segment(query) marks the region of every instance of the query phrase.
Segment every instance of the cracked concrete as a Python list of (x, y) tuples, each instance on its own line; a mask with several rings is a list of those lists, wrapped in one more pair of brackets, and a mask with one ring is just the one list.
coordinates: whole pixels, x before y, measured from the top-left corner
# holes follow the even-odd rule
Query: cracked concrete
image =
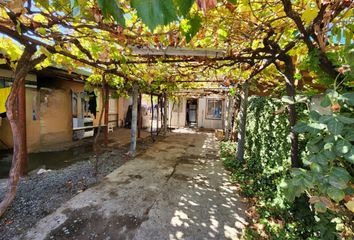
[(237, 194), (235, 187), (228, 181), (229, 177), (217, 155), (217, 147), (212, 133), (199, 133), (185, 134), (172, 134), (154, 145), (140, 156), (128, 162), (110, 174), (99, 184), (74, 197), (52, 214), (44, 218), (25, 234), (20, 239), (134, 239), (138, 240), (169, 239), (238, 239), (246, 223), (246, 205)]

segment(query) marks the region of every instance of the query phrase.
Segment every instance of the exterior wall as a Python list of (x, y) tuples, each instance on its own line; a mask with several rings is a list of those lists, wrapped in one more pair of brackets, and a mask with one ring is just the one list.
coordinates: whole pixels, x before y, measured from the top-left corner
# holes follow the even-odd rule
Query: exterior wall
[(124, 127), (124, 124), (127, 112), (129, 106), (132, 102), (131, 98), (130, 97), (128, 98), (120, 97), (118, 103), (118, 114), (119, 122), (118, 120), (119, 126), (120, 127)]
[(31, 89), (27, 88), (26, 91), (26, 127), (27, 145), (28, 151), (30, 151), (34, 150), (39, 147), (40, 143), (40, 111), (39, 113), (40, 107), (40, 93), (36, 90), (38, 89)]
[[(43, 87), (39, 89), (34, 85), (26, 86), (26, 114), (27, 136), (27, 144), (29, 152), (38, 151), (43, 147), (73, 141), (72, 92), (84, 92), (84, 83), (64, 80), (54, 79), (43, 77), (43, 81), (51, 84), (47, 87)], [(121, 123), (123, 123), (129, 104), (129, 99), (122, 98), (116, 99), (110, 98), (109, 119), (115, 126), (119, 119)], [(12, 132), (7, 118), (2, 118), (0, 126), (0, 149), (5, 148), (13, 148)], [(97, 111), (96, 118), (92, 115), (94, 119), (94, 126), (98, 125), (100, 110), (102, 106), (101, 90), (98, 90), (97, 103)], [(11, 78), (13, 75), (12, 71), (0, 69), (0, 76)], [(27, 81), (37, 82), (37, 75), (29, 74), (26, 78)]]
[[(198, 99), (197, 123), (197, 127), (202, 128), (219, 129), (223, 129), (224, 110), (225, 108), (223, 100), (222, 111), (222, 119), (207, 119), (206, 117), (207, 99), (221, 99), (221, 96), (214, 96), (212, 97), (202, 97)], [(174, 102), (169, 100), (169, 119), (170, 119), (168, 123), (171, 127), (175, 128), (186, 127), (186, 109), (187, 97), (180, 97)], [(180, 104), (178, 108), (178, 100)], [(173, 108), (173, 104), (175, 105)]]
[(41, 97), (40, 108), (40, 146), (72, 141), (72, 120), (71, 97), (71, 92), (67, 90), (55, 89), (49, 90), (45, 90), (41, 89), (40, 92)]
[[(26, 85), (26, 116), (27, 134), (26, 132), (27, 138), (27, 144), (29, 151), (30, 151), (39, 145), (39, 121), (32, 121), (32, 110), (38, 111), (38, 94), (35, 86), (30, 86)], [(7, 118), (2, 118), (0, 126), (0, 149), (13, 148), (13, 142), (12, 131), (9, 122)], [(0, 76), (13, 79), (14, 75), (13, 71), (8, 70), (4, 69), (0, 69)], [(33, 74), (28, 74), (24, 80), (32, 82), (35, 84), (37, 81), (37, 76)]]
[(198, 126), (199, 128), (218, 129), (222, 129), (223, 127), (223, 123), (225, 109), (224, 102), (223, 100), (222, 109), (222, 115), (221, 119), (210, 119), (206, 118), (207, 104), (207, 99), (222, 99), (218, 96), (214, 96), (216, 97), (203, 97), (198, 100), (198, 119), (197, 117), (198, 122)]
[(118, 127), (123, 127), (125, 117), (124, 104), (125, 103), (124, 98), (119, 98), (118, 103)]
[(13, 146), (13, 141), (11, 128), (8, 120), (6, 119), (8, 118), (2, 118), (0, 126), (0, 149), (5, 149), (14, 147)]
[(112, 98), (110, 95), (109, 104), (109, 115), (108, 117), (109, 123), (113, 124), (114, 127), (117, 127), (118, 121), (118, 99), (116, 98)]
[(175, 128), (185, 127), (186, 123), (186, 103), (187, 99), (184, 97), (179, 97), (174, 101), (169, 101), (169, 120), (168, 125), (169, 123), (170, 127)]
[[(96, 99), (96, 117), (92, 116), (93, 120), (93, 126), (99, 126), (99, 122), (102, 106), (102, 91), (101, 89), (96, 91), (95, 92), (97, 96)], [(104, 115), (102, 116), (102, 120), (101, 124), (104, 125)]]

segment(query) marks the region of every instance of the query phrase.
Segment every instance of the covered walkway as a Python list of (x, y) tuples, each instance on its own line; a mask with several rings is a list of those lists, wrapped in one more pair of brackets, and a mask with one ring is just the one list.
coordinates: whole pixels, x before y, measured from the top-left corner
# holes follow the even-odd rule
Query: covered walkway
[(174, 133), (154, 145), (143, 154), (114, 171), (96, 186), (91, 188), (76, 196), (52, 214), (43, 219), (20, 239), (156, 239), (237, 239), (246, 223), (245, 216), (246, 206), (236, 192), (235, 187), (228, 181), (229, 176), (225, 171), (217, 155), (217, 146), (212, 133)]

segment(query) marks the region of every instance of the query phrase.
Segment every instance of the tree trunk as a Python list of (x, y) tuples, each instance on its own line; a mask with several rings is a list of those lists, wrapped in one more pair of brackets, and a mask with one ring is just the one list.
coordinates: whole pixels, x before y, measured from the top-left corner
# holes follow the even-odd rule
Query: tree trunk
[[(299, 153), (298, 134), (293, 130), (293, 126), (296, 124), (297, 118), (295, 104), (288, 104), (288, 117), (290, 130), (291, 150), (291, 163), (292, 167), (297, 168), (301, 166), (299, 158)], [(294, 76), (295, 72), (295, 67), (292, 58), (288, 55), (284, 55), (280, 57), (285, 64), (285, 68), (283, 73), (280, 67), (277, 63), (276, 66), (279, 72), (284, 78), (286, 82), (286, 91), (288, 96), (295, 102), (296, 89)]]
[(167, 103), (168, 103), (167, 99), (167, 95), (165, 93), (164, 96), (164, 116), (163, 121), (164, 119), (163, 127), (164, 125), (164, 130), (162, 131), (164, 131), (163, 135), (165, 136), (167, 133), (168, 125), (167, 127), (168, 123), (168, 117), (167, 113), (168, 115)]
[(133, 105), (132, 110), (131, 129), (131, 139), (130, 154), (133, 158), (136, 154), (136, 149), (137, 131), (137, 126), (138, 108), (138, 102), (139, 90), (139, 86), (137, 82), (134, 82), (133, 85), (132, 93)]
[(20, 173), (22, 176), (26, 174), (28, 170), (28, 164), (27, 147), (27, 143), (26, 112), (26, 96), (25, 81), (23, 81), (20, 86), (19, 88), (18, 101), (18, 121), (21, 137), (20, 135), (21, 141), (22, 150), (20, 154), (21, 155), (20, 159), (21, 163), (21, 173)]
[(18, 108), (26, 106), (20, 102), (19, 96), (20, 90), (25, 91), (24, 87), (25, 83), (25, 78), (29, 71), (46, 58), (43, 54), (35, 59), (32, 58), (36, 50), (35, 46), (30, 45), (25, 47), (24, 51), (21, 56), (17, 64), (14, 75), (14, 79), (11, 91), (6, 102), (6, 113), (11, 127), (13, 138), (13, 152), (12, 163), (7, 184), (7, 191), (0, 205), (0, 217), (4, 214), (6, 210), (11, 204), (15, 198), (16, 194), (17, 186), (20, 176), (24, 171), (23, 167), (26, 167), (26, 157), (25, 153), (27, 152), (25, 134), (22, 132), (25, 131), (25, 124), (21, 124), (22, 119), (20, 117), (22, 110)]
[(237, 145), (237, 157), (236, 155), (237, 160), (243, 162), (244, 160), (244, 151), (246, 132), (246, 126), (247, 114), (248, 96), (249, 84), (247, 81), (243, 84), (242, 89), (242, 95), (239, 114), (238, 118), (239, 120), (238, 142)]

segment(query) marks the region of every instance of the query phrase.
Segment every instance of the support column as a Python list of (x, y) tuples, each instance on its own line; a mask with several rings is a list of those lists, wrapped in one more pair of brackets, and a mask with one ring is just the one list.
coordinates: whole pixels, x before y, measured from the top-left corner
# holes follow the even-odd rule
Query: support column
[(132, 110), (131, 129), (131, 139), (130, 154), (133, 158), (135, 156), (136, 152), (136, 147), (137, 131), (137, 127), (138, 109), (138, 103), (139, 87), (138, 82), (134, 82), (133, 84), (132, 93), (132, 97), (133, 103)]
[(27, 137), (26, 116), (26, 97), (25, 80), (24, 80), (19, 87), (19, 92), (17, 100), (18, 101), (17, 105), (18, 111), (18, 118), (19, 126), (21, 137), (21, 144), (22, 146), (20, 154), (21, 168), (21, 174), (22, 176), (26, 174), (28, 170), (28, 165), (27, 144)]
[(106, 83), (104, 90), (105, 91), (104, 96), (104, 102), (105, 106), (104, 115), (104, 122), (106, 126), (104, 129), (105, 129), (104, 136), (104, 143), (106, 148), (108, 144), (108, 133), (109, 115), (109, 88), (107, 84)]
[(241, 104), (238, 118), (239, 120), (239, 129), (237, 139), (238, 137), (237, 150), (237, 160), (244, 162), (244, 149), (246, 133), (246, 125), (247, 115), (248, 95), (249, 84), (246, 80), (242, 87), (242, 91)]

